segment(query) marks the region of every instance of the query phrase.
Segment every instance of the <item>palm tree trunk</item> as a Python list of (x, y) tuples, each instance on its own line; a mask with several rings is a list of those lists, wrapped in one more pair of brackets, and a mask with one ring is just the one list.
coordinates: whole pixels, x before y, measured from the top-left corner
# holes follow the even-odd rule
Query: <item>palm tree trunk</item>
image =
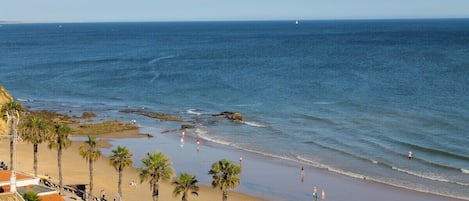
[(122, 191), (121, 187), (122, 181), (122, 175), (123, 171), (122, 168), (119, 168), (119, 172), (118, 185), (118, 201), (121, 201), (122, 199)]
[(223, 195), (222, 199), (223, 201), (227, 201), (227, 194), (228, 194), (226, 190), (222, 192), (222, 197)]
[(153, 196), (152, 194), (153, 198), (153, 201), (158, 201), (159, 189), (159, 185), (156, 181), (153, 185)]
[(93, 197), (93, 162), (90, 158), (89, 163), (90, 179), (90, 193), (89, 200), (92, 201)]
[(13, 154), (14, 146), (13, 135), (11, 135), (10, 142), (10, 170), (13, 170), (14, 168), (14, 161), (13, 163), (14, 152)]
[(62, 164), (61, 166), (62, 158), (62, 148), (59, 144), (58, 151), (58, 161), (59, 177), (59, 185), (60, 187), (59, 194), (62, 195), (63, 184), (62, 169)]
[(10, 117), (9, 116), (10, 126), (10, 170), (14, 170), (14, 148), (15, 144), (14, 143), (15, 138), (14, 131), (15, 133), (14, 126), (14, 118)]
[(37, 177), (37, 165), (38, 161), (37, 157), (38, 151), (38, 144), (33, 144), (33, 156), (34, 160), (33, 162), (34, 176)]

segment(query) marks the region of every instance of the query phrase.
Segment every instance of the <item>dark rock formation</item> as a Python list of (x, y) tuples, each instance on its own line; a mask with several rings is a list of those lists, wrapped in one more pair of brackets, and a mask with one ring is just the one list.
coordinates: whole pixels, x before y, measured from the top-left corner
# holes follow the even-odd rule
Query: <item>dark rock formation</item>
[(232, 112), (224, 111), (225, 112), (220, 112), (222, 113), (212, 115), (212, 116), (223, 117), (227, 118), (231, 120), (233, 120), (242, 121), (243, 119), (243, 115), (240, 113), (236, 112)]
[(182, 121), (182, 118), (159, 113), (151, 112), (142, 110), (132, 109), (125, 109), (127, 110), (122, 110), (119, 112), (126, 113), (130, 113), (142, 115), (152, 118), (158, 119), (164, 121)]
[(182, 126), (181, 124), (181, 129), (192, 129), (195, 127), (193, 125), (183, 124)]

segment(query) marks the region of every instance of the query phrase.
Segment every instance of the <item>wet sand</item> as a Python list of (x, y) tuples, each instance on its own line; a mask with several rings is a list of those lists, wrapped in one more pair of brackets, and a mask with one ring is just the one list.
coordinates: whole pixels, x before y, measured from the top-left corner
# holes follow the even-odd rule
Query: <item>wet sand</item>
[[(239, 156), (243, 157), (242, 165), (241, 184), (235, 191), (229, 193), (228, 200), (274, 200), (279, 201), (312, 200), (313, 194), (313, 187), (316, 186), (320, 195), (318, 200), (343, 200), (356, 201), (369, 200), (392, 201), (456, 201), (460, 200), (391, 186), (367, 180), (346, 176), (294, 162), (246, 152), (227, 146), (218, 144), (203, 140), (199, 140), (200, 144), (197, 150), (197, 144), (194, 136), (187, 132), (183, 147), (180, 146), (180, 136), (176, 134), (162, 134), (153, 130), (143, 129), (147, 133), (152, 133), (154, 138), (139, 137), (138, 132), (119, 133), (117, 138), (113, 138), (113, 134), (100, 136), (106, 146), (102, 151), (104, 155), (109, 155), (112, 149), (118, 145), (125, 146), (134, 154), (134, 167), (125, 169), (123, 176), (123, 200), (151, 200), (151, 192), (148, 184), (139, 182), (138, 174), (135, 167), (141, 166), (140, 159), (146, 152), (161, 151), (170, 157), (177, 174), (184, 172), (196, 175), (201, 185), (200, 197), (190, 195), (189, 200), (221, 201), (221, 192), (210, 187), (211, 177), (207, 173), (212, 163), (223, 158), (239, 163)], [(64, 184), (88, 184), (89, 175), (87, 162), (78, 154), (78, 148), (83, 142), (76, 141), (63, 153), (63, 162)], [(108, 198), (114, 198), (117, 193), (117, 173), (114, 168), (110, 166), (106, 157), (102, 157), (95, 165), (94, 172), (94, 194), (99, 195), (100, 191), (104, 190)], [(56, 151), (50, 150), (44, 144), (39, 147), (39, 155), (38, 174), (43, 175), (48, 175), (56, 182), (58, 177)], [(33, 174), (32, 161), (32, 145), (20, 141), (17, 151), (17, 167), (22, 171)], [(163, 182), (160, 189), (160, 200), (181, 200), (172, 196), (173, 187), (167, 182)], [(1, 139), (0, 144), (0, 160), (9, 162), (9, 145), (6, 139)], [(301, 182), (301, 166), (304, 166), (304, 181)], [(131, 181), (135, 181), (138, 185), (134, 187), (129, 185)], [(321, 190), (325, 190), (325, 199), (321, 197)], [(73, 140), (79, 140), (85, 137), (78, 137)]]
[[(63, 154), (63, 161), (62, 163), (64, 184), (89, 184), (89, 172), (88, 165), (84, 159), (78, 154), (78, 149), (82, 142), (74, 142), (71, 147), (65, 150)], [(102, 157), (95, 163), (94, 170), (94, 187), (93, 194), (98, 196), (103, 189), (108, 200), (112, 200), (117, 194), (117, 187), (118, 173), (109, 163), (107, 157)], [(123, 194), (123, 200), (151, 200), (151, 191), (148, 183), (140, 183), (138, 173), (135, 168), (126, 168), (123, 174), (123, 182), (122, 186)], [(57, 152), (54, 150), (49, 150), (45, 144), (39, 145), (38, 162), (38, 175), (49, 175), (52, 181), (58, 182)], [(33, 174), (33, 150), (32, 145), (20, 142), (17, 147), (17, 161), (16, 165), (17, 169), (24, 172)], [(221, 200), (222, 195), (220, 191), (207, 186), (201, 185), (198, 197), (190, 194), (189, 200), (217, 201)], [(163, 182), (160, 186), (160, 200), (180, 200), (180, 197), (175, 198), (172, 194), (173, 187), (167, 182)], [(0, 160), (7, 162), (9, 161), (9, 142), (5, 139), (0, 140)], [(230, 191), (228, 200), (245, 200), (258, 201), (263, 200), (244, 194)], [(135, 186), (128, 185), (134, 180), (138, 184)]]

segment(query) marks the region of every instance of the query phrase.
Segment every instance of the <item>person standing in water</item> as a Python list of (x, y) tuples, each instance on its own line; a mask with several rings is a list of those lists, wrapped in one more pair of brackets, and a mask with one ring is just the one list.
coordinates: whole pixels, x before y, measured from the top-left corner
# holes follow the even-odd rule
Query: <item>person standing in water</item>
[(305, 172), (304, 174), (304, 168), (302, 165), (301, 170), (301, 174), (300, 172), (301, 179), (302, 184), (304, 181)]
[(314, 186), (313, 191), (313, 201), (317, 201), (318, 199), (318, 195), (317, 188), (318, 187)]
[(413, 155), (412, 151), (409, 151), (408, 154), (408, 158), (409, 160), (413, 159)]

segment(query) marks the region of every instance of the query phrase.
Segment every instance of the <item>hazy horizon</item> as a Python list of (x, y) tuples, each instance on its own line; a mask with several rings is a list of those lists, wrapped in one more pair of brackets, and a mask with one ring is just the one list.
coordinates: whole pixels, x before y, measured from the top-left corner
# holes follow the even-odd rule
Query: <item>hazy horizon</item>
[(0, 22), (37, 23), (94, 22), (163, 22), (186, 21), (266, 21), (289, 20), (349, 20), (364, 19), (418, 19), (469, 18), (469, 1), (461, 0), (450, 0), (446, 1), (436, 0), (398, 0), (391, 2), (384, 0), (358, 0), (354, 1), (338, 0), (321, 1), (317, 0), (296, 0), (292, 1), (268, 0), (248, 1), (250, 0), (228, 1), (207, 0), (189, 1), (136, 0), (131, 2), (124, 0), (81, 1), (67, 0), (44, 0), (40, 1), (28, 0), (22, 0), (12, 1), (0, 0), (1, 5), (0, 10)]

